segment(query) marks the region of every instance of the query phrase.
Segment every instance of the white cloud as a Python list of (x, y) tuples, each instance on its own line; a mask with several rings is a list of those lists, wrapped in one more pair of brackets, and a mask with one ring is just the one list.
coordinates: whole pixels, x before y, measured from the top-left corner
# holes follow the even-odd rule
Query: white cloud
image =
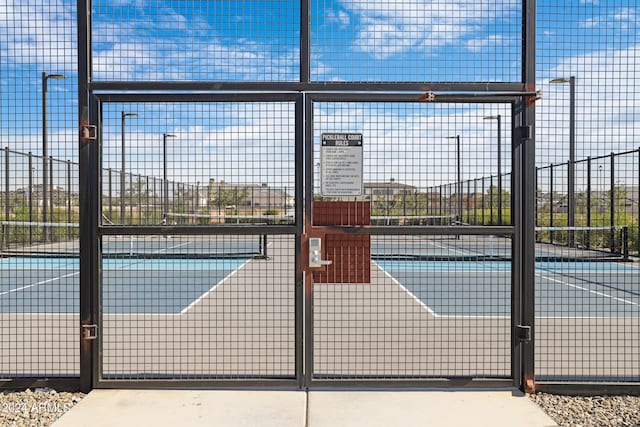
[(413, 48), (438, 47), (450, 44), (467, 36), (482, 31), (482, 26), (491, 23), (496, 19), (512, 13), (519, 7), (519, 1), (512, 0), (498, 5), (491, 2), (479, 2), (475, 0), (461, 0), (448, 2), (446, 7), (438, 7), (429, 0), (410, 0), (391, 8), (388, 0), (364, 0), (362, 1), (343, 1), (342, 6), (360, 20), (360, 26), (354, 45), (360, 50), (368, 53), (379, 59), (384, 59)]
[(338, 24), (341, 27), (347, 27), (350, 23), (350, 18), (348, 14), (342, 10), (334, 11), (330, 9), (327, 13), (327, 15), (329, 22)]
[(584, 21), (583, 26), (587, 28), (594, 28), (599, 30), (612, 29), (625, 30), (629, 29), (639, 21), (638, 10), (633, 8), (618, 8), (610, 13), (599, 15)]
[(467, 41), (466, 46), (467, 49), (473, 52), (481, 52), (488, 49), (500, 44), (504, 42), (504, 37), (499, 35), (492, 35), (485, 38), (478, 39), (474, 39)]
[(45, 2), (33, 0), (8, 0), (1, 11), (3, 17), (0, 21), (0, 47), (3, 52), (3, 60), (9, 63), (22, 64), (38, 64), (46, 72), (73, 71), (77, 69), (76, 19), (75, 8), (70, 3), (59, 0), (49, 0)]
[(607, 49), (565, 59), (538, 82), (538, 88), (543, 91), (543, 96), (537, 105), (537, 143), (539, 164), (548, 164), (552, 162), (566, 162), (568, 157), (569, 112), (569, 91), (568, 84), (556, 85), (548, 84), (552, 78), (576, 76), (576, 159), (608, 154), (612, 152), (636, 149), (638, 145), (636, 136), (640, 127), (640, 98), (638, 94), (640, 79), (640, 46), (632, 46), (625, 49)]

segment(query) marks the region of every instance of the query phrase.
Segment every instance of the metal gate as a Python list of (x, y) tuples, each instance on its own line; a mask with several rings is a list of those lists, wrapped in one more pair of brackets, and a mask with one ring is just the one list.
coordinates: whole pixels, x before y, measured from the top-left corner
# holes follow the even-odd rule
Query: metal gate
[[(482, 83), (466, 83), (466, 55), (440, 63), (420, 75), (429, 61), (408, 59), (397, 75), (387, 68), (363, 77), (355, 72), (376, 62), (334, 58), (344, 80), (327, 80), (322, 59), (312, 55), (311, 20), (323, 18), (322, 8), (303, 0), (294, 8), (280, 7), (288, 17), (273, 34), (257, 34), (265, 42), (232, 49), (209, 41), (216, 35), (208, 27), (184, 37), (165, 27), (172, 44), (152, 37), (147, 44), (122, 46), (122, 61), (111, 70), (108, 56), (93, 56), (92, 47), (110, 47), (120, 25), (113, 25), (111, 5), (102, 2), (78, 1), (81, 244), (80, 297), (81, 344), (80, 355), (81, 388), (143, 386), (313, 387), (331, 386), (522, 385), (533, 378), (533, 351), (535, 151), (533, 136), (535, 90), (534, 45), (535, 2), (522, 1), (509, 28), (518, 42), (497, 53), (499, 69), (492, 55), (478, 56)], [(237, 12), (190, 2), (177, 18), (207, 16), (220, 25)], [(240, 38), (246, 23), (269, 21), (272, 12), (258, 8), (240, 12), (254, 17), (228, 31)], [(392, 54), (384, 31), (380, 33), (383, 50), (356, 44), (374, 59)], [(324, 25), (315, 36), (328, 53), (334, 52), (333, 31)], [(145, 23), (162, 9), (135, 9)], [(171, 49), (189, 50), (189, 42), (204, 49), (184, 55), (171, 55)], [(139, 68), (138, 47), (152, 64)], [(110, 22), (92, 33), (92, 19)], [(251, 67), (253, 58), (265, 66), (262, 74)], [(461, 39), (454, 43), (464, 52), (471, 46)], [(129, 70), (132, 80), (122, 80), (122, 70)]]
[[(371, 95), (317, 94), (306, 97), (306, 174), (305, 237), (306, 284), (305, 371), (306, 383), (316, 386), (462, 385), (514, 384), (517, 354), (529, 328), (519, 328), (521, 314), (516, 306), (521, 297), (520, 265), (516, 248), (520, 244), (517, 200), (510, 200), (519, 170), (514, 160), (512, 141), (521, 137), (515, 126), (517, 114), (513, 100), (506, 97), (467, 98), (463, 96), (439, 97), (437, 102), (418, 102), (413, 95)], [(459, 115), (474, 123), (493, 119), (493, 130), (476, 135), (462, 135), (455, 131), (466, 123), (441, 120)], [(500, 131), (503, 120), (508, 130), (503, 139)]]
[[(518, 260), (518, 209), (514, 177), (520, 173), (515, 157), (517, 98), (503, 96), (476, 98), (443, 95), (437, 102), (421, 102), (413, 95), (248, 94), (244, 95), (152, 95), (102, 94), (93, 96), (93, 115), (98, 118), (93, 165), (96, 193), (95, 279), (90, 305), (97, 321), (84, 326), (85, 341), (94, 346), (93, 383), (100, 387), (139, 385), (304, 386), (514, 384), (521, 315), (516, 307), (522, 288)], [(336, 174), (334, 162), (351, 162), (343, 151), (329, 153), (323, 139), (359, 135), (359, 176)], [(477, 120), (496, 119), (499, 126), (473, 137), (455, 134), (457, 124), (437, 119), (457, 112)]]

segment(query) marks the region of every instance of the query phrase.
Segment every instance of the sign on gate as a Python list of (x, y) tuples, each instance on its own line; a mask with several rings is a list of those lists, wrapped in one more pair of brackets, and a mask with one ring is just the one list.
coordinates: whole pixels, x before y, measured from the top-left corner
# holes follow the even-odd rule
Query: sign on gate
[(361, 196), (363, 192), (363, 135), (359, 133), (322, 133), (321, 138), (321, 195), (326, 196)]

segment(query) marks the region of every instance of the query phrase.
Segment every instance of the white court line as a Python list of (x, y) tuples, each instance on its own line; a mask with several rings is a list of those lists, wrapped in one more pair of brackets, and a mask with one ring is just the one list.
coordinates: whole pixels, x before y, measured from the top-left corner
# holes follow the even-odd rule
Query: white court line
[(71, 273), (61, 276), (52, 278), (42, 281), (28, 285), (23, 286), (0, 293), (0, 296), (3, 296), (12, 293), (20, 291), (33, 287), (45, 284), (66, 278), (75, 276), (80, 274), (79, 270), (78, 272)]
[(435, 242), (427, 242), (430, 244), (438, 248), (447, 250), (451, 252), (463, 255), (475, 255), (472, 253), (467, 251), (463, 251), (454, 249), (451, 248)]
[(417, 302), (432, 315), (435, 317), (441, 317), (437, 313), (414, 294), (410, 291), (396, 279), (384, 269), (375, 261), (370, 261), (383, 272), (387, 277), (391, 279), (393, 283), (397, 285), (413, 298)]
[(627, 300), (620, 298), (601, 292), (597, 291), (577, 285), (566, 282), (556, 279), (537, 273), (536, 272), (536, 276), (540, 277), (547, 280), (565, 285), (573, 288), (591, 293), (600, 296), (624, 303), (636, 306), (640, 306), (640, 304)]
[(187, 307), (180, 311), (180, 315), (184, 314), (187, 312), (214, 291), (227, 280), (237, 273), (241, 269), (247, 265), (252, 259), (249, 259), (218, 282), (206, 292), (194, 301)]

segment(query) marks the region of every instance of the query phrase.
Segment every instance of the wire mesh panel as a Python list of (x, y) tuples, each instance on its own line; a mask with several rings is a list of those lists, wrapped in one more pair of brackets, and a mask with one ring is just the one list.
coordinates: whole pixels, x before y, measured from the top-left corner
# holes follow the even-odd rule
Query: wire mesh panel
[(293, 378), (295, 374), (294, 330), (295, 326), (294, 292), (295, 288), (294, 236), (262, 235), (176, 236), (159, 235), (143, 236), (104, 236), (102, 243), (102, 355), (102, 378), (107, 379), (216, 379)]
[(371, 282), (364, 284), (315, 284), (314, 289), (314, 377), (320, 379), (377, 378), (438, 378), (453, 377), (506, 378), (511, 376), (511, 337), (510, 328), (511, 300), (511, 239), (499, 236), (398, 236), (372, 236)]
[[(312, 222), (324, 235), (321, 255), (331, 264), (313, 271), (313, 378), (318, 380), (377, 379), (418, 379), (459, 377), (506, 378), (511, 377), (511, 326), (512, 244), (510, 235), (467, 235), (466, 225), (498, 224), (497, 211), (501, 210), (505, 225), (511, 224), (510, 177), (511, 164), (510, 133), (496, 123), (500, 119), (510, 124), (510, 106), (501, 104), (467, 104), (359, 103), (318, 101), (313, 103), (313, 155), (314, 177)], [(362, 194), (340, 197), (327, 190), (328, 179), (338, 179), (325, 141), (340, 135), (362, 135)], [(340, 233), (340, 226), (368, 224), (381, 227), (385, 232), (393, 227), (393, 235)], [(446, 226), (458, 226), (459, 234), (436, 232)], [(366, 258), (366, 272), (361, 271), (361, 258)], [(351, 209), (356, 218), (349, 222)], [(333, 225), (328, 231), (319, 227)]]
[(638, 295), (640, 281), (637, 268), (639, 207), (638, 198), (640, 160), (635, 126), (638, 98), (637, 2), (605, 0), (596, 2), (537, 2), (537, 51), (538, 87), (544, 94), (537, 107), (538, 214), (538, 225), (572, 226), (566, 229), (538, 230), (537, 240), (542, 242), (537, 251), (560, 250), (564, 256), (551, 263), (538, 261), (536, 269), (536, 377), (540, 380), (620, 383), (640, 381), (640, 364), (637, 357), (640, 350)]
[(105, 103), (103, 114), (102, 173), (102, 224), (154, 225), (291, 224), (295, 222), (294, 208), (295, 204), (295, 123), (294, 104), (281, 102), (207, 103)]
[[(172, 96), (142, 99), (134, 103), (124, 96), (125, 101), (102, 102), (101, 153), (101, 254), (100, 300), (101, 350), (100, 381), (165, 380), (294, 380), (297, 374), (295, 333), (296, 245), (296, 123), (295, 102), (258, 101), (259, 95), (241, 102), (215, 101), (211, 96), (200, 102), (193, 98), (171, 101)], [(159, 227), (161, 231), (151, 235), (142, 231), (149, 226)], [(281, 235), (264, 233), (278, 224)], [(176, 226), (199, 227), (197, 232)]]
[(387, 0), (370, 1), (356, 0), (340, 1), (323, 0), (311, 2), (311, 79), (318, 81), (333, 81), (418, 82), (429, 81), (452, 82), (487, 81), (520, 82), (521, 76), (522, 23), (522, 5), (520, 0), (503, 0), (490, 2), (462, 1), (452, 3), (447, 1)]
[(93, 0), (92, 5), (92, 48), (93, 78), (98, 81), (251, 81), (271, 82), (278, 81), (294, 81), (299, 79), (300, 17), (299, 2), (272, 0), (257, 2), (246, 0), (226, 2), (213, 1), (157, 0), (134, 3)]
[(23, 221), (2, 221), (5, 243), (0, 253), (0, 374), (4, 378), (27, 377), (65, 377), (78, 375), (78, 355), (77, 334), (79, 299), (79, 267), (78, 252), (70, 250), (78, 240), (78, 227), (65, 224), (41, 223)]
[(77, 141), (76, 18), (76, 2), (39, 0), (3, 2), (0, 8), (0, 133), (0, 216), (2, 223), (0, 245), (0, 378), (35, 377), (74, 377), (79, 374), (78, 325), (79, 260), (77, 255), (53, 257), (64, 252), (68, 241), (77, 239), (77, 231), (67, 225), (78, 221), (77, 202), (78, 198), (76, 152)]
[(314, 103), (314, 200), (332, 200), (332, 196), (323, 196), (321, 189), (321, 134), (334, 132), (356, 132), (363, 134), (363, 190), (362, 199), (371, 201), (371, 225), (412, 225), (499, 224), (498, 211), (502, 216), (502, 225), (511, 224), (511, 175), (507, 172), (511, 170), (511, 130), (496, 125), (496, 118), (504, 123), (511, 123), (510, 107), (499, 104), (464, 104), (328, 103)]

